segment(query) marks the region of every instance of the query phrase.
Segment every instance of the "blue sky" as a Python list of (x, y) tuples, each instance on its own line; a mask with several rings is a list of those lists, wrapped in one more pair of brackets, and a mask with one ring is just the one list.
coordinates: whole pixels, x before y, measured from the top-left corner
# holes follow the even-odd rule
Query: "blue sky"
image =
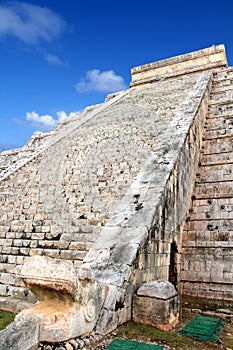
[(233, 0), (227, 0), (197, 0), (193, 1), (173, 0), (160, 1), (152, 0), (120, 0), (116, 1), (106, 0), (60, 0), (0, 1), (0, 131), (0, 149), (23, 145), (35, 131), (47, 131), (54, 127), (59, 119), (65, 118), (75, 111), (80, 111), (87, 106), (102, 102), (107, 94), (127, 88), (130, 82), (130, 68), (139, 65), (219, 44), (224, 43), (226, 47), (229, 66), (233, 64)]

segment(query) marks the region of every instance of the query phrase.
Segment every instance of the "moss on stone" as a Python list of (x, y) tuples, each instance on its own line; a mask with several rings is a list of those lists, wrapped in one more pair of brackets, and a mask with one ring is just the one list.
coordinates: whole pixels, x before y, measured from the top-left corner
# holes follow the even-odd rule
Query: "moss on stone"
[(14, 317), (15, 319), (15, 314), (3, 311), (0, 311), (0, 330), (1, 330), (5, 329), (7, 325), (9, 325), (12, 321), (13, 323)]

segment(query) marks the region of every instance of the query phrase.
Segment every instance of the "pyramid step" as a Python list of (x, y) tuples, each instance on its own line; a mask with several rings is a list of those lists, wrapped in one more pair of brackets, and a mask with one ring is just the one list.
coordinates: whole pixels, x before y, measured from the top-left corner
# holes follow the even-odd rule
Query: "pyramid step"
[(206, 120), (205, 131), (213, 130), (218, 129), (222, 129), (226, 128), (229, 129), (233, 128), (233, 115), (229, 116), (221, 116), (218, 118), (207, 118)]
[(210, 96), (214, 98), (216, 95), (221, 94), (227, 93), (228, 91), (232, 91), (233, 87), (233, 79), (228, 79), (218, 84), (214, 84), (212, 87)]
[(223, 88), (232, 84), (233, 80), (233, 75), (232, 73), (228, 75), (227, 76), (225, 79), (219, 78), (214, 77), (212, 81), (212, 89), (214, 90), (215, 88), (219, 88), (223, 87)]
[(185, 229), (189, 231), (202, 231), (213, 232), (217, 233), (222, 232), (233, 231), (233, 220), (225, 219), (222, 219), (218, 220), (202, 220), (190, 221), (186, 223), (186, 225)]
[(233, 108), (232, 106), (233, 102), (233, 96), (230, 96), (233, 94), (229, 94), (226, 96), (216, 96), (216, 97), (211, 99), (209, 103), (209, 109), (210, 111), (215, 110), (222, 112), (224, 106), (226, 110), (229, 110)]
[(226, 127), (213, 130), (213, 129), (209, 131), (205, 131), (203, 137), (205, 140), (218, 139), (216, 138), (220, 139), (233, 136), (233, 120), (231, 125), (229, 122), (229, 126), (228, 128)]
[(214, 94), (212, 93), (211, 95), (210, 106), (217, 104), (221, 103), (219, 104), (229, 103), (227, 102), (232, 101), (233, 95), (233, 89), (230, 89), (230, 90), (219, 92)]
[(232, 182), (228, 181), (230, 182), (217, 182), (209, 183), (197, 184), (194, 190), (193, 197), (193, 198), (200, 199), (205, 199), (210, 200), (216, 198), (231, 198), (233, 195), (233, 186)]
[[(214, 240), (210, 241), (210, 240), (205, 241), (203, 240), (192, 240), (194, 241), (189, 240), (185, 240), (182, 244), (182, 248), (184, 248), (186, 249), (186, 253), (189, 257), (189, 252), (188, 254), (187, 250), (189, 247), (193, 253), (193, 248), (200, 249), (199, 251), (203, 249), (208, 249), (208, 253), (209, 255), (209, 250), (212, 249), (212, 255), (215, 256), (216, 248), (221, 248), (222, 253), (224, 248), (227, 252), (232, 251), (233, 245), (232, 241), (228, 241)], [(196, 252), (194, 261), (193, 261), (196, 266), (196, 256), (197, 252)], [(232, 273), (231, 276), (229, 278), (229, 283), (231, 283), (232, 279)], [(225, 258), (225, 254), (223, 252), (223, 258)], [(232, 260), (232, 257), (230, 257), (230, 260)], [(226, 281), (225, 277), (224, 280)]]
[(184, 230), (183, 232), (183, 236), (184, 240), (183, 241), (183, 245), (185, 245), (187, 240), (188, 241), (196, 241), (213, 242), (214, 244), (215, 240), (217, 242), (221, 241), (228, 242), (233, 240), (233, 231), (226, 230), (224, 231), (204, 230)]
[(196, 179), (196, 183), (205, 183), (218, 182), (229, 181), (233, 181), (233, 170), (232, 172), (233, 167), (233, 163), (229, 164), (223, 164), (207, 166), (204, 166), (198, 169), (199, 173), (197, 175)]
[(210, 154), (204, 155), (206, 154), (202, 154), (200, 158), (200, 166), (215, 165), (224, 164), (228, 164), (233, 162), (233, 152), (225, 152), (227, 153)]
[(194, 201), (193, 200), (193, 205), (191, 210), (190, 211), (189, 218), (191, 221), (200, 220), (212, 220), (229, 219), (233, 219), (233, 198), (218, 198), (214, 199), (198, 199)]
[(230, 101), (224, 101), (223, 103), (219, 103), (219, 101), (217, 104), (215, 103), (209, 105), (209, 113), (212, 114), (219, 116), (228, 115), (229, 113), (233, 114), (233, 100), (228, 100)]
[(230, 68), (227, 68), (221, 71), (216, 72), (215, 71), (213, 75), (213, 79), (214, 83), (216, 81), (218, 82), (222, 80), (223, 82), (226, 79), (233, 78), (233, 71), (232, 67), (228, 67)]
[(208, 120), (217, 119), (220, 117), (228, 118), (232, 118), (233, 114), (233, 110), (227, 110), (223, 111), (220, 113), (217, 112), (219, 111), (210, 111), (210, 109), (206, 119)]
[(209, 154), (227, 153), (233, 151), (233, 138), (231, 137), (227, 137), (223, 138), (217, 138), (209, 140), (204, 140), (202, 144), (202, 154), (206, 155)]

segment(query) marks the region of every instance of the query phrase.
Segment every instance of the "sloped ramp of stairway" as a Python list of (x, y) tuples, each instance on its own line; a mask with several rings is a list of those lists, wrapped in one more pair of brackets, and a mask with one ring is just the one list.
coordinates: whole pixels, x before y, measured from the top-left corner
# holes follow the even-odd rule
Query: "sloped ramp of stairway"
[(223, 329), (224, 327), (224, 321), (219, 318), (207, 317), (199, 316), (195, 316), (180, 332), (181, 335), (189, 337), (194, 339), (211, 342), (218, 342), (218, 337)]

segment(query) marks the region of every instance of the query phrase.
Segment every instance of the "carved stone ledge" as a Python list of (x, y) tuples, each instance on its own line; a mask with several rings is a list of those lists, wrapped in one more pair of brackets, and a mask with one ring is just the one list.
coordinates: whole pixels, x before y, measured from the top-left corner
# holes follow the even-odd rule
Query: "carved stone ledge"
[(182, 55), (158, 61), (140, 66), (131, 69), (132, 81), (130, 85), (132, 87), (146, 84), (155, 82), (161, 80), (170, 78), (174, 78), (182, 75), (206, 71), (209, 70), (222, 68), (228, 66), (224, 45), (213, 45), (212, 47)]
[(63, 260), (55, 259), (43, 256), (36, 256), (27, 260), (21, 271), (21, 276), (28, 287), (38, 298), (39, 302), (32, 307), (21, 312), (17, 317), (22, 317), (34, 315), (40, 319), (40, 333), (39, 340), (44, 341), (57, 342), (67, 340), (92, 331), (97, 321), (102, 303), (102, 297), (100, 288), (98, 284), (95, 280), (91, 271), (87, 268), (80, 268), (76, 270), (71, 263)]

